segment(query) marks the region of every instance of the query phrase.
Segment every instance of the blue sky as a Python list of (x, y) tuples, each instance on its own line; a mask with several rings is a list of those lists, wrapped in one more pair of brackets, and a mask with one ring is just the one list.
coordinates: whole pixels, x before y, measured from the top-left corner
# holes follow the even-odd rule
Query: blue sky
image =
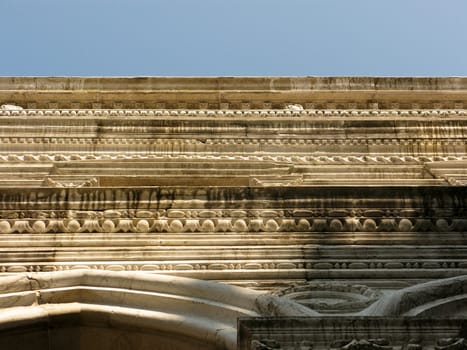
[(0, 0), (0, 76), (136, 76), (140, 75), (163, 76), (261, 76), (266, 75), (281, 76), (467, 76), (467, 0), (165, 0)]

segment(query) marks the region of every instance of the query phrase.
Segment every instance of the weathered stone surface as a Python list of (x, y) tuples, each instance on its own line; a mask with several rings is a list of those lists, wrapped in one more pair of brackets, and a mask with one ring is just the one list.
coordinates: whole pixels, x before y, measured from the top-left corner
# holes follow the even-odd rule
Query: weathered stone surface
[[(39, 321), (53, 327), (68, 324), (50, 335), (62, 346), (73, 335), (80, 334), (80, 348), (106, 348), (148, 348), (159, 342), (161, 348), (199, 348), (207, 335), (212, 348), (235, 348), (235, 316), (247, 311), (265, 315), (320, 317), (320, 313), (368, 315), (444, 315), (446, 311), (465, 317), (464, 294), (450, 291), (449, 282), (437, 280), (438, 287), (423, 282), (467, 275), (467, 147), (467, 78), (300, 78), (278, 77), (250, 78), (64, 78), (0, 77), (0, 132), (0, 275), (11, 276), (11, 285), (21, 288), (10, 296), (3, 295), (6, 315), (15, 307), (18, 316), (32, 312), (22, 331), (12, 326), (3, 334), (7, 345), (18, 331), (40, 346), (44, 328), (35, 328)], [(141, 285), (140, 272), (189, 277), (248, 287), (255, 297), (239, 309), (223, 299), (208, 304), (188, 298), (212, 299), (206, 287), (179, 296), (176, 283), (165, 283), (167, 299), (150, 297), (133, 286), (113, 292), (106, 286), (88, 288), (84, 280), (106, 279), (104, 271), (122, 276), (119, 283)], [(386, 345), (372, 338), (350, 338), (332, 347), (341, 349), (362, 348), (386, 350)], [(87, 271), (75, 286), (44, 288), (74, 274), (72, 270)], [(114, 342), (97, 341), (95, 323), (100, 325), (123, 325), (103, 330)], [(190, 331), (172, 341), (173, 329), (186, 322)], [(273, 340), (255, 339), (257, 348), (273, 347)], [(102, 307), (74, 305), (95, 299), (103, 301)], [(399, 305), (400, 312), (390, 313), (381, 304)], [(293, 346), (303, 349), (313, 346), (304, 338)], [(226, 287), (227, 298), (245, 300)], [(17, 277), (19, 273), (39, 273), (33, 278)], [(124, 309), (128, 300), (135, 301), (128, 315)], [(273, 294), (289, 290), (290, 300)], [(401, 306), (394, 299), (405, 299), (418, 298)], [(40, 301), (58, 302), (57, 310)], [(407, 349), (416, 350), (420, 344), (407, 343)], [(115, 316), (108, 316), (112, 306), (119, 308)], [(138, 342), (140, 330), (148, 343)], [(173, 308), (166, 311), (161, 299)], [(452, 346), (465, 346), (459, 339)], [(98, 270), (100, 278), (89, 277)], [(228, 308), (228, 322), (222, 318)], [(148, 325), (156, 319), (160, 326)], [(451, 346), (447, 341), (437, 347)]]

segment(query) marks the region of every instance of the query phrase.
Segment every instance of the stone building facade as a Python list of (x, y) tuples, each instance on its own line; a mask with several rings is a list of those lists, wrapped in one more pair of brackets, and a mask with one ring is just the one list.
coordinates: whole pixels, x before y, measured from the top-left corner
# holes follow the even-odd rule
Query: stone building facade
[(4, 78), (0, 78), (0, 345), (2, 349), (339, 349), (344, 350), (443, 349), (467, 349), (467, 322), (467, 78), (315, 78), (311, 77), (135, 78)]

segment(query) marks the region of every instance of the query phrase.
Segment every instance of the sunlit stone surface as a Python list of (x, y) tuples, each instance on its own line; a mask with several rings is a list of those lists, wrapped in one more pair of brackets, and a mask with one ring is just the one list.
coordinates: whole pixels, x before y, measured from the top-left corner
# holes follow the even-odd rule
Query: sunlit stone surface
[(467, 78), (144, 78), (2, 78), (0, 87), (0, 347), (20, 349), (268, 349), (433, 349), (452, 350), (465, 348), (467, 249)]

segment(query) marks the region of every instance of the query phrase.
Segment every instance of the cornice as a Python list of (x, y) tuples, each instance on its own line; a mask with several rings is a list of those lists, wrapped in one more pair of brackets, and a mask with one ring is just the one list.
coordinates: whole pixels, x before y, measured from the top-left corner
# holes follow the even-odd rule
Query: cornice
[(76, 91), (108, 91), (129, 90), (133, 91), (194, 90), (204, 91), (209, 90), (219, 91), (240, 90), (252, 91), (271, 90), (293, 91), (300, 90), (410, 90), (434, 91), (449, 90), (458, 91), (467, 90), (467, 77), (308, 77), (197, 77), (154, 77), (0, 77), (0, 90), (42, 90), (51, 91), (55, 90)]
[(410, 109), (414, 108), (429, 109), (443, 109), (464, 108), (467, 104), (467, 77), (433, 78), (359, 77), (113, 77), (0, 77), (0, 102), (17, 104), (25, 108), (91, 108), (170, 109), (280, 109), (290, 104), (300, 104), (307, 108), (335, 108)]

